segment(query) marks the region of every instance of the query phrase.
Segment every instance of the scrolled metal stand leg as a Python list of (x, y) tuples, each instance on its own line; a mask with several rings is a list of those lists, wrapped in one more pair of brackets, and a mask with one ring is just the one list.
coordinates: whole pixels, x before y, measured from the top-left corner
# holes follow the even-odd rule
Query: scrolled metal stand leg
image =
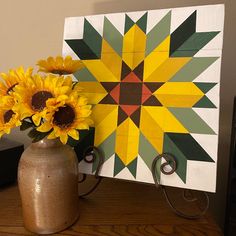
[[(172, 155), (167, 153), (164, 153), (154, 158), (152, 165), (152, 174), (154, 181), (156, 187), (159, 188), (161, 187), (167, 202), (170, 207), (175, 214), (183, 218), (188, 219), (198, 219), (202, 217), (207, 211), (209, 207), (209, 198), (206, 192), (201, 192), (203, 193), (206, 200), (206, 205), (203, 210), (202, 210), (197, 214), (192, 215), (188, 214), (185, 213), (175, 207), (174, 204), (170, 198), (167, 191), (166, 187), (160, 185), (160, 183), (158, 182), (156, 169), (157, 161), (164, 157), (165, 161), (160, 167), (161, 172), (166, 175), (170, 175), (174, 173), (175, 172), (177, 167), (175, 159)], [(194, 202), (198, 200), (195, 196), (194, 198), (192, 192), (193, 191), (184, 189), (183, 192), (183, 199), (187, 202)], [(167, 165), (171, 165), (171, 170), (167, 171), (166, 172), (165, 168)], [(190, 193), (191, 197), (186, 196), (188, 191)]]
[[(102, 180), (102, 177), (99, 176), (100, 171), (102, 166), (104, 162), (104, 158), (102, 153), (97, 147), (93, 146), (89, 146), (85, 151), (83, 156), (83, 160), (87, 163), (94, 163), (97, 158), (98, 158), (98, 164), (97, 168), (95, 172), (95, 177), (97, 180), (97, 181), (94, 186), (91, 187), (88, 191), (84, 193), (79, 195), (80, 198), (82, 198), (90, 194), (94, 191), (95, 191), (97, 187), (98, 187)], [(84, 173), (82, 179), (78, 181), (78, 183), (82, 183), (86, 181), (87, 177), (86, 173), (85, 175)], [(88, 156), (90, 156), (93, 158), (91, 159), (87, 159)]]

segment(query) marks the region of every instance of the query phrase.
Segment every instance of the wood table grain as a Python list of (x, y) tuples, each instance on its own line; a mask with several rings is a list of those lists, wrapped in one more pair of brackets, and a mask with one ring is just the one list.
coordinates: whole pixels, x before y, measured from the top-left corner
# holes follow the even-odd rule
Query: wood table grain
[[(99, 187), (95, 192), (83, 199), (80, 199), (80, 216), (77, 222), (68, 229), (54, 235), (104, 236), (123, 236), (127, 235), (138, 236), (159, 236), (163, 235), (176, 236), (218, 236), (223, 235), (221, 231), (208, 212), (204, 217), (198, 220), (186, 220), (175, 215), (168, 206), (161, 191), (157, 189), (152, 185), (141, 184), (112, 179), (103, 179)], [(0, 189), (0, 236), (19, 235), (35, 235), (24, 228), (23, 223), (20, 198), (17, 186), (16, 184), (12, 186)], [(198, 206), (192, 203), (187, 204), (182, 200), (179, 189), (172, 188), (169, 193), (175, 200), (177, 206), (189, 213), (198, 210)], [(80, 192), (84, 191), (91, 183), (94, 179), (90, 178), (86, 183), (80, 186)]]

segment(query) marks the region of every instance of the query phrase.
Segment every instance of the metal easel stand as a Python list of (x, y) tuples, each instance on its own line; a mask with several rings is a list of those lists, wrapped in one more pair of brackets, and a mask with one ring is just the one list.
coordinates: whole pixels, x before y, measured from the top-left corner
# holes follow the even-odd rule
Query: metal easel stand
[[(161, 164), (160, 169), (161, 172), (166, 175), (171, 175), (176, 171), (177, 165), (175, 159), (172, 155), (167, 153), (163, 153), (163, 154), (156, 156), (153, 161), (152, 166), (152, 174), (156, 188), (161, 188), (168, 204), (174, 213), (179, 216), (186, 219), (198, 219), (202, 217), (207, 211), (209, 207), (209, 198), (206, 192), (202, 192), (206, 200), (206, 206), (197, 213), (193, 215), (187, 214), (180, 210), (176, 208), (174, 204), (170, 198), (166, 187), (161, 185), (158, 181), (157, 176), (157, 161), (164, 158), (165, 162)], [(87, 163), (93, 163), (98, 160), (98, 164), (97, 168), (95, 172), (95, 177), (97, 180), (95, 184), (86, 192), (79, 195), (80, 199), (90, 194), (97, 189), (102, 180), (102, 178), (99, 174), (102, 166), (104, 162), (104, 157), (102, 152), (98, 148), (94, 146), (89, 146), (85, 151), (83, 156), (83, 160)], [(194, 202), (198, 201), (198, 198), (194, 197), (191, 190), (184, 189), (182, 194), (184, 202)], [(83, 173), (83, 176), (79, 183), (82, 183), (86, 181), (87, 175)], [(166, 170), (165, 167), (170, 166), (172, 170)], [(89, 160), (88, 157), (92, 157)]]
[[(166, 200), (172, 211), (177, 215), (183, 218), (188, 219), (198, 219), (202, 217), (207, 211), (209, 207), (209, 198), (206, 192), (202, 192), (206, 201), (204, 208), (200, 210), (199, 211), (198, 213), (191, 215), (192, 214), (187, 214), (180, 210), (175, 207), (174, 204), (170, 198), (166, 187), (161, 185), (158, 181), (157, 176), (157, 170), (156, 165), (157, 167), (157, 161), (163, 158), (164, 158), (165, 162), (160, 166), (160, 170), (163, 174), (168, 175), (169, 175), (173, 174), (176, 170), (177, 166), (175, 159), (172, 155), (167, 153), (164, 153), (154, 158), (152, 165), (152, 174), (156, 188), (161, 188), (165, 197)], [(184, 202), (195, 202), (199, 200), (199, 199), (193, 196), (193, 192), (190, 190), (184, 189), (182, 194)], [(170, 166), (171, 170), (168, 171), (164, 169), (166, 166)]]
[[(94, 163), (98, 158), (98, 165), (95, 172), (96, 183), (86, 192), (79, 195), (80, 198), (82, 198), (90, 194), (97, 189), (102, 180), (102, 177), (98, 175), (104, 162), (104, 158), (103, 154), (97, 147), (93, 146), (89, 146), (84, 152), (83, 156), (83, 160), (87, 163)], [(78, 181), (78, 183), (82, 183), (86, 181), (87, 177), (86, 173), (85, 175), (84, 173), (82, 179)], [(88, 159), (88, 157), (91, 157), (91, 159)]]

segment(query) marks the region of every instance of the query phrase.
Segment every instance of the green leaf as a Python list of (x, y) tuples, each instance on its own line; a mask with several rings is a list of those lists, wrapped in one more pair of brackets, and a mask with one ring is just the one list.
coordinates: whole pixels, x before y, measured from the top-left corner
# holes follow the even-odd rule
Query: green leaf
[(77, 144), (79, 143), (79, 140), (76, 140), (69, 136), (68, 137), (67, 145), (72, 146), (70, 147), (74, 147), (78, 145)]
[(35, 137), (32, 141), (33, 143), (36, 142), (40, 141), (41, 140), (50, 134), (51, 130), (50, 132), (41, 133)]
[(32, 138), (32, 142), (35, 143), (33, 142), (37, 142), (41, 140), (51, 133), (51, 130), (47, 132), (40, 132), (35, 129), (37, 128), (33, 128), (28, 134), (29, 137)]
[(20, 129), (21, 131), (28, 130), (26, 129), (30, 128), (35, 126), (30, 122), (23, 120), (22, 124), (21, 124)]
[(94, 133), (95, 132), (95, 128), (94, 127), (90, 127), (88, 131), (87, 129), (85, 130), (78, 130), (79, 132), (79, 141), (78, 139), (79, 142), (83, 140), (85, 138), (91, 133)]
[(76, 140), (69, 136), (68, 135), (68, 139), (67, 144), (71, 146), (71, 147), (75, 147), (76, 146), (80, 143), (87, 137), (91, 134), (94, 134), (94, 129), (95, 131), (94, 127), (90, 127), (90, 129), (89, 130), (85, 129), (87, 130), (78, 130), (79, 134), (79, 140)]

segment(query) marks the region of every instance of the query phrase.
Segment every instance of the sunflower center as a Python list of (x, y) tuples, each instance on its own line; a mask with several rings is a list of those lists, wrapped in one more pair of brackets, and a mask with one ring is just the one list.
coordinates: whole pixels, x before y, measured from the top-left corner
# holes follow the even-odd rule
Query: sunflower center
[(58, 111), (55, 112), (53, 122), (56, 125), (63, 128), (67, 127), (72, 124), (75, 118), (75, 113), (73, 109), (73, 108), (68, 105), (64, 106), (66, 107), (60, 107)]
[(17, 83), (14, 84), (10, 87), (8, 88), (7, 93), (8, 95), (12, 90), (13, 92), (14, 87), (19, 84)]
[(4, 123), (8, 123), (11, 119), (14, 114), (16, 114), (11, 110), (9, 110), (5, 112), (3, 117), (4, 119)]
[(36, 93), (32, 96), (31, 104), (33, 109), (37, 111), (41, 111), (45, 108), (46, 104), (46, 102), (48, 99), (53, 97), (53, 96), (50, 92), (46, 91), (40, 91)]
[(62, 70), (58, 69), (59, 70), (56, 69), (54, 70), (52, 70), (51, 73), (56, 74), (62, 75), (66, 75), (70, 74), (68, 71), (61, 69)]

